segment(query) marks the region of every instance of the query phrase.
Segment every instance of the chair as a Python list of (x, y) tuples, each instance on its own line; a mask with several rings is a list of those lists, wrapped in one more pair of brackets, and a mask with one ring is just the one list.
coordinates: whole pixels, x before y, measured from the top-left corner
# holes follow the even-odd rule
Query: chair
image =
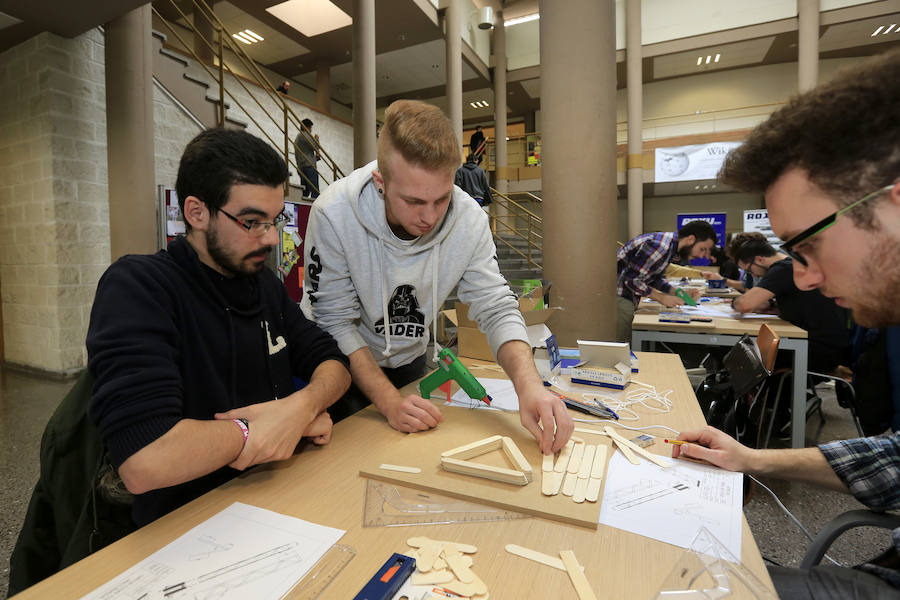
[(807, 569), (817, 565), (821, 561), (828, 549), (837, 538), (846, 531), (853, 528), (866, 526), (883, 528), (891, 530), (900, 527), (900, 515), (863, 509), (848, 511), (839, 515), (826, 524), (817, 535), (804, 556), (800, 568)]
[(762, 324), (758, 333), (756, 342), (758, 347), (763, 364), (768, 372), (772, 372), (774, 367), (777, 349), (780, 342), (780, 336), (767, 324)]

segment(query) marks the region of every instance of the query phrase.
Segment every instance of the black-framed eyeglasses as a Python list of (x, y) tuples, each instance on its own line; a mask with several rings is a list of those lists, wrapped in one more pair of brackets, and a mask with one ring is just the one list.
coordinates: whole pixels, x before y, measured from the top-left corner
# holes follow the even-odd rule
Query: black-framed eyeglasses
[(234, 216), (223, 209), (219, 208), (220, 212), (243, 228), (252, 236), (257, 237), (262, 237), (273, 227), (279, 230), (284, 226), (287, 220), (287, 216), (283, 212), (276, 216), (273, 222), (265, 222), (252, 219), (242, 219)]
[(806, 242), (811, 238), (834, 225), (838, 217), (869, 200), (893, 188), (895, 184), (892, 184), (881, 188), (863, 197), (840, 209), (783, 243), (780, 250), (804, 266), (808, 266), (807, 260), (794, 248)]

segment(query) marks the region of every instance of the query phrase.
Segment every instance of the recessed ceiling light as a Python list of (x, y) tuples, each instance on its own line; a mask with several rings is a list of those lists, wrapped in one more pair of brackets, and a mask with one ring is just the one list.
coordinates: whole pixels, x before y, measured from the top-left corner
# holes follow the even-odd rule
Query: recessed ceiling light
[(719, 62), (720, 58), (720, 54), (717, 53), (715, 56), (714, 62), (717, 63)]
[(243, 43), (248, 45), (252, 45), (255, 41), (254, 39), (250, 38), (241, 32), (232, 34), (233, 37)]
[(507, 20), (504, 21), (504, 26), (507, 27), (513, 26), (519, 24), (536, 20), (540, 18), (540, 13), (534, 13), (532, 14)]
[(329, 0), (290, 0), (266, 8), (267, 12), (286, 23), (307, 37), (311, 37), (347, 26), (352, 25), (352, 18)]
[(258, 34), (249, 29), (245, 29), (242, 33), (256, 41), (264, 41), (264, 38)]

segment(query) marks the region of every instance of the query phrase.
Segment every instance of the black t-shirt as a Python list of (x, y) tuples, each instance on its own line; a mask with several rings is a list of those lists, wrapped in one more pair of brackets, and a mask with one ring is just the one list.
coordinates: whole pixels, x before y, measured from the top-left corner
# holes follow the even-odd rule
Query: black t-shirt
[(757, 286), (770, 291), (774, 294), (780, 318), (806, 330), (809, 335), (809, 368), (814, 371), (830, 372), (839, 364), (845, 361), (845, 355), (849, 350), (850, 340), (848, 320), (848, 312), (835, 304), (833, 300), (822, 295), (818, 290), (802, 291), (794, 284), (792, 259), (786, 258), (772, 264)]

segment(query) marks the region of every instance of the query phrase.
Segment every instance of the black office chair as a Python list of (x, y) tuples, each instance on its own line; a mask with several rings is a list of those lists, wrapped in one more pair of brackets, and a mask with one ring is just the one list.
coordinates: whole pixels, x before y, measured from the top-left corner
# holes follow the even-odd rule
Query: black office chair
[(808, 569), (819, 564), (829, 548), (837, 538), (845, 532), (853, 528), (866, 526), (871, 527), (877, 527), (892, 530), (900, 527), (900, 515), (883, 512), (878, 512), (866, 509), (859, 509), (845, 512), (839, 515), (826, 524), (817, 535), (803, 558), (801, 565), (801, 569)]

